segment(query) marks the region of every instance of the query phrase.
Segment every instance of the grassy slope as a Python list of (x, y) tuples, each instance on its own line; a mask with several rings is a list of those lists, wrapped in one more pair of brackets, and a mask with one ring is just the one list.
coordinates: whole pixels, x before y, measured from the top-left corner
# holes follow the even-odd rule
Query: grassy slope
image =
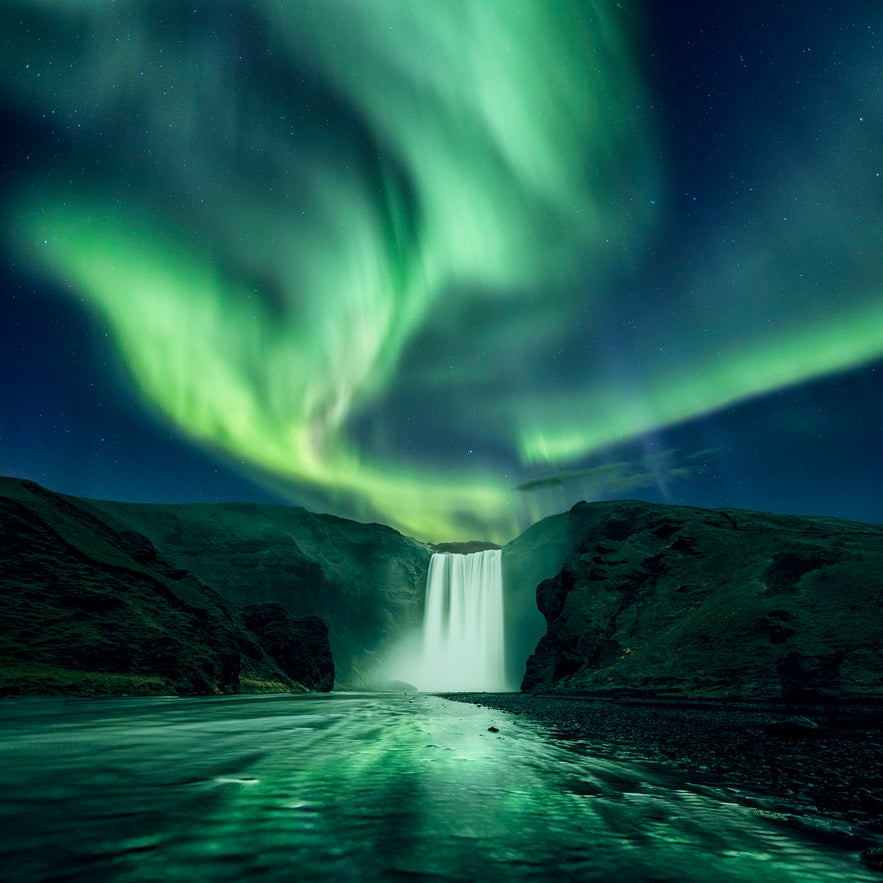
[(291, 615), (318, 615), (328, 623), (339, 685), (359, 688), (371, 686), (374, 666), (383, 659), (385, 651), (407, 632), (420, 628), (429, 555), (427, 547), (383, 525), (359, 523), (327, 515), (317, 515), (296, 507), (231, 503), (227, 504), (137, 505), (92, 500), (90, 506), (148, 536), (165, 559), (188, 570), (237, 605), (265, 602), (279, 602)]
[[(307, 689), (286, 673), (243, 622), (243, 613), (188, 572), (163, 560), (149, 540), (86, 502), (54, 494), (31, 482), (0, 478), (0, 672), (0, 693), (91, 695), (298, 690)], [(298, 652), (325, 658), (319, 668), (331, 666), (315, 624), (293, 621), (280, 611), (270, 616), (292, 671), (298, 669)]]
[(582, 506), (582, 546), (554, 579), (540, 585), (538, 599), (550, 622), (548, 636), (540, 645), (527, 683), (535, 689), (586, 690), (630, 689), (698, 695), (828, 696), (883, 695), (883, 636), (878, 619), (883, 595), (883, 528), (828, 518), (799, 518), (736, 510), (713, 511), (625, 502)]

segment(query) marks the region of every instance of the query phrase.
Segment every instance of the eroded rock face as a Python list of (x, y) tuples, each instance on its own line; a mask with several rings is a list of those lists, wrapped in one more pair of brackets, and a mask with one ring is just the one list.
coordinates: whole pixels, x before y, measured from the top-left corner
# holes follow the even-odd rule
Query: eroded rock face
[(569, 521), (583, 532), (577, 549), (555, 576), (540, 583), (535, 594), (548, 628), (527, 663), (521, 689), (532, 691), (634, 691), (693, 696), (750, 696), (801, 699), (883, 695), (883, 662), (878, 612), (883, 592), (883, 528), (827, 518), (800, 518), (736, 510), (705, 510), (630, 502), (577, 504)]
[(544, 634), (547, 624), (537, 605), (537, 586), (543, 581), (554, 577), (566, 561), (578, 552), (582, 539), (582, 520), (580, 511), (576, 510), (548, 517), (533, 525), (502, 548), (502, 566), (506, 644), (507, 655), (506, 664), (507, 679), (516, 687), (524, 675), (525, 661), (536, 647), (536, 652), (541, 653), (543, 649), (537, 645)]
[(289, 616), (281, 605), (272, 603), (243, 606), (240, 611), (244, 626), (258, 637), (258, 642), (263, 651), (273, 659), (285, 675), (295, 683), (311, 691), (329, 692), (333, 687), (335, 670), (328, 639), (328, 630), (323, 620), (315, 616), (297, 618)]

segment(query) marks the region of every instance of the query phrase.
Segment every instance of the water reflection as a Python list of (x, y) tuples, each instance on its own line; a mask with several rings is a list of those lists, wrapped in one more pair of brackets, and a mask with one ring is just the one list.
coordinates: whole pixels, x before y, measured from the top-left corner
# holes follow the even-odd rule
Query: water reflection
[(201, 700), (23, 701), (0, 705), (0, 809), (5, 821), (0, 839), (0, 877), (14, 882), (59, 877), (75, 880), (329, 880), (442, 879), (707, 881), (876, 880), (851, 854), (804, 840), (714, 792), (670, 780), (671, 773), (656, 767), (594, 756), (550, 738), (543, 726), (499, 712), (424, 696), (332, 695), (323, 697), (233, 697)]

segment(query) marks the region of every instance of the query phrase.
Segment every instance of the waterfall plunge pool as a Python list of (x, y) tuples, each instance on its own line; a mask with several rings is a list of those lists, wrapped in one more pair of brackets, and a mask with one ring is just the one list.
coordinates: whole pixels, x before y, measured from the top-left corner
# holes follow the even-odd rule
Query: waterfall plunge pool
[(97, 700), (7, 699), (0, 706), (0, 812), (0, 878), (12, 882), (54, 879), (93, 881), (259, 880), (336, 881), (414, 879), (418, 880), (753, 881), (879, 880), (850, 853), (807, 839), (758, 816), (720, 791), (688, 783), (667, 767), (613, 760), (567, 746), (539, 723), (497, 711), (422, 694), (333, 694), (329, 695)]

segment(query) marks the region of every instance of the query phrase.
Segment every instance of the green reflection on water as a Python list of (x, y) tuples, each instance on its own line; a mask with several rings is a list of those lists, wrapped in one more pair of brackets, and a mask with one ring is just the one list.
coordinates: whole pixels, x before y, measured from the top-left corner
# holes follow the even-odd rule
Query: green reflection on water
[[(143, 703), (80, 706), (77, 726), (66, 726), (62, 715), (49, 725), (0, 730), (0, 749), (12, 763), (0, 775), (0, 794), (16, 777), (26, 801), (0, 797), (4, 817), (20, 819), (19, 842), (1, 841), (0, 868), (9, 863), (17, 847), (33, 869), (80, 868), (71, 879), (145, 880), (226, 879), (369, 880), (415, 878), (538, 880), (872, 880), (853, 856), (798, 839), (719, 794), (674, 781), (671, 770), (601, 758), (553, 740), (540, 725), (492, 710), (421, 695), (404, 697), (336, 695), (322, 698), (233, 698), (147, 706)], [(42, 865), (24, 847), (34, 829), (40, 829)], [(41, 807), (60, 810), (49, 823)]]

